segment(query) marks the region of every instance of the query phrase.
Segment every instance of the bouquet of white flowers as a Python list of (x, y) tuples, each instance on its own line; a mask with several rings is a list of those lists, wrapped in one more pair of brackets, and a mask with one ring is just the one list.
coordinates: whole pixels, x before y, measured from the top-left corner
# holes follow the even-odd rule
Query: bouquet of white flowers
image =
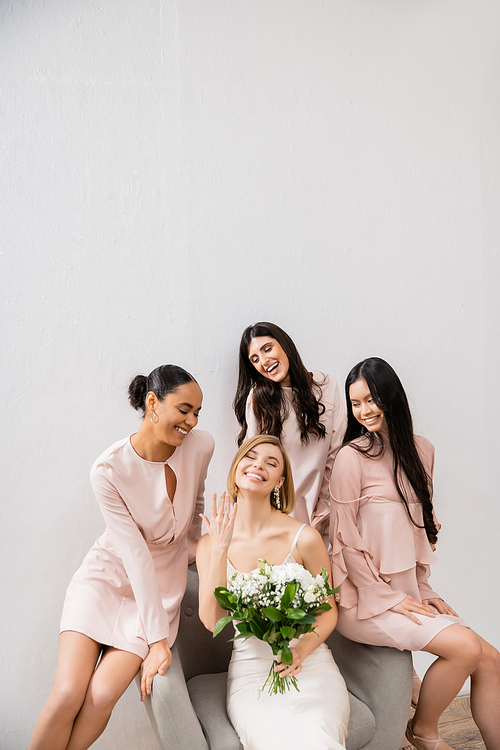
[(315, 629), (316, 615), (332, 608), (327, 599), (339, 591), (330, 587), (326, 570), (322, 568), (321, 573), (315, 577), (301, 565), (294, 563), (270, 565), (264, 560), (259, 560), (261, 567), (247, 574), (235, 573), (228, 584), (228, 588), (220, 587), (215, 589), (214, 594), (220, 606), (231, 613), (218, 621), (213, 632), (214, 637), (230, 622), (235, 622), (238, 633), (233, 640), (254, 636), (270, 645), (275, 656), (263, 689), (268, 685), (269, 694), (284, 693), (292, 685), (299, 691), (296, 678), (288, 676), (280, 678), (274, 667), (279, 660), (284, 664), (290, 664), (294, 660), (289, 643), (294, 639)]

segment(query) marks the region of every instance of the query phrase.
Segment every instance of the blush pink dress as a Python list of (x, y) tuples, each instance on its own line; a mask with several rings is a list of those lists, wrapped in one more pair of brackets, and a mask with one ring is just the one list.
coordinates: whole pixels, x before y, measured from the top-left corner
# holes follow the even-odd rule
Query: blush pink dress
[[(439, 597), (429, 585), (430, 567), (437, 559), (424, 530), (413, 525), (394, 484), (393, 475), (393, 455), (388, 442), (384, 440), (384, 453), (378, 458), (369, 458), (348, 445), (341, 449), (336, 459), (330, 483), (332, 506), (330, 537), (332, 545), (332, 571), (335, 585), (340, 587), (340, 602), (337, 628), (344, 636), (361, 643), (395, 647), (401, 650), (421, 650), (443, 629), (453, 624), (466, 625), (461, 618), (438, 614), (434, 617), (417, 615), (422, 624), (418, 625), (406, 616), (389, 610), (409, 595), (419, 600)], [(426, 438), (414, 436), (427, 475), (432, 477), (434, 460), (434, 448)], [(407, 487), (407, 495), (412, 516), (419, 525), (423, 524), (422, 507), (413, 492)], [(367, 445), (367, 439), (363, 437), (352, 442), (363, 447)]]
[[(129, 438), (119, 441), (106, 450), (95, 462), (91, 471), (91, 482), (106, 524), (105, 532), (98, 538), (69, 584), (64, 605), (60, 629), (81, 632), (99, 643), (134, 653), (143, 659), (147, 656), (150, 644), (167, 637), (171, 647), (177, 634), (181, 601), (186, 587), (188, 562), (194, 560), (196, 543), (201, 534), (201, 520), (197, 514), (204, 511), (204, 484), (214, 445), (212, 437), (206, 431), (192, 430), (166, 462), (151, 462), (142, 458), (134, 451)], [(165, 474), (165, 463), (174, 471), (177, 481), (173, 502), (167, 494)]]
[[(288, 404), (287, 415), (283, 422), (283, 430), (281, 440), (290, 458), (293, 473), (296, 501), (293, 516), (298, 520), (316, 527), (323, 536), (328, 546), (328, 529), (330, 510), (329, 482), (335, 457), (340, 448), (346, 427), (346, 416), (337, 381), (329, 376), (319, 372), (313, 372), (313, 379), (321, 385), (321, 402), (326, 408), (321, 420), (326, 429), (325, 439), (310, 438), (305, 444), (301, 442), (300, 431), (293, 405), (293, 391), (291, 387), (282, 387)], [(257, 420), (253, 410), (253, 395), (251, 391), (247, 400), (246, 409), (247, 432), (246, 439), (256, 436), (260, 432)]]

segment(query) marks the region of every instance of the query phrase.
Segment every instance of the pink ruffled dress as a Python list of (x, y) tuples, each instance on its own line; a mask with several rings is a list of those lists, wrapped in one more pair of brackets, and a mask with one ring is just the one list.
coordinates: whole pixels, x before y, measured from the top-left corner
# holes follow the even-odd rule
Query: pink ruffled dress
[[(186, 587), (188, 563), (194, 559), (197, 539), (201, 536), (201, 520), (198, 515), (204, 508), (204, 482), (215, 444), (209, 433), (201, 430), (192, 430), (166, 462), (150, 462), (140, 457), (133, 448), (129, 438), (119, 441), (106, 450), (96, 461), (91, 471), (91, 482), (107, 527), (90, 550), (69, 584), (64, 605), (60, 629), (81, 632), (99, 643), (134, 653), (143, 659), (147, 656), (150, 644), (165, 638), (173, 645), (178, 629), (181, 601)], [(170, 499), (167, 493), (165, 474), (166, 463), (174, 471), (177, 481), (174, 499)]]
[[(368, 458), (349, 444), (341, 449), (336, 459), (330, 483), (332, 502), (330, 537), (332, 548), (332, 568), (335, 585), (340, 587), (340, 602), (337, 628), (340, 633), (352, 640), (367, 644), (396, 647), (401, 650), (421, 650), (443, 629), (453, 624), (466, 625), (461, 618), (438, 614), (434, 617), (416, 615), (422, 624), (418, 625), (404, 615), (390, 610), (408, 595), (420, 600), (439, 597), (429, 585), (430, 566), (437, 558), (424, 530), (413, 525), (394, 484), (393, 475), (393, 455), (389, 445), (385, 441), (383, 454), (377, 458)], [(434, 459), (434, 447), (425, 437), (414, 436), (425, 470), (432, 478)], [(423, 524), (422, 506), (410, 488), (405, 486), (412, 517), (419, 525)], [(363, 447), (367, 445), (367, 439), (363, 437), (352, 442)]]
[[(345, 410), (336, 379), (320, 372), (313, 372), (313, 378), (321, 387), (321, 402), (326, 408), (321, 420), (326, 429), (326, 437), (320, 440), (313, 437), (305, 444), (301, 442), (300, 431), (293, 405), (293, 391), (291, 387), (282, 387), (287, 404), (287, 415), (283, 422), (283, 430), (281, 440), (289, 456), (292, 467), (296, 500), (293, 515), (297, 520), (315, 527), (323, 536), (328, 546), (328, 530), (330, 511), (330, 501), (329, 482), (334, 461), (341, 445), (346, 426)], [(248, 395), (246, 407), (247, 439), (259, 434), (258, 422), (253, 410), (253, 392)]]

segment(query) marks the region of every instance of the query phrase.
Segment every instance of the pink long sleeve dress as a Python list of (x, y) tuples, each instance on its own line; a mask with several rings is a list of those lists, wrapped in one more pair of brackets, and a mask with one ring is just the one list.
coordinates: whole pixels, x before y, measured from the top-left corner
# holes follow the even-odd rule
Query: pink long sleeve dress
[[(422, 624), (418, 625), (405, 616), (390, 610), (408, 595), (420, 600), (439, 597), (429, 584), (430, 567), (437, 559), (424, 530), (413, 525), (394, 484), (393, 475), (393, 455), (388, 442), (384, 440), (384, 452), (379, 458), (371, 459), (360, 453), (350, 444), (341, 449), (336, 459), (330, 483), (332, 506), (330, 537), (332, 545), (332, 567), (334, 583), (340, 587), (340, 602), (337, 628), (341, 634), (355, 641), (372, 645), (392, 646), (402, 650), (420, 651), (443, 629), (453, 624), (466, 625), (461, 618), (438, 614), (434, 617), (417, 615)], [(434, 459), (434, 447), (426, 438), (414, 436), (426, 472), (432, 478)], [(412, 517), (419, 525), (423, 524), (422, 506), (409, 487), (407, 493)], [(363, 437), (352, 442), (364, 447), (368, 444), (367, 438)]]
[[(150, 644), (167, 637), (171, 647), (177, 634), (181, 601), (186, 587), (188, 563), (194, 560), (196, 543), (201, 534), (201, 520), (198, 515), (204, 508), (204, 484), (214, 445), (212, 437), (206, 431), (192, 430), (166, 462), (150, 462), (140, 457), (133, 448), (129, 438), (119, 441), (106, 450), (95, 462), (91, 471), (91, 482), (107, 527), (90, 550), (69, 584), (64, 605), (60, 629), (81, 632), (99, 643), (134, 653), (143, 659), (147, 656)], [(169, 465), (178, 480), (174, 497), (170, 499), (166, 490), (165, 464)]]
[[(346, 426), (346, 415), (336, 379), (319, 372), (313, 372), (313, 378), (321, 387), (320, 401), (326, 408), (321, 420), (326, 429), (325, 439), (310, 438), (306, 444), (301, 442), (300, 430), (293, 404), (293, 391), (291, 387), (282, 387), (288, 404), (287, 415), (283, 422), (283, 429), (281, 440), (289, 456), (292, 467), (296, 500), (293, 515), (297, 520), (316, 527), (323, 536), (328, 546), (328, 530), (330, 511), (330, 501), (329, 482), (334, 461), (341, 445)], [(253, 392), (250, 392), (246, 405), (247, 439), (260, 434), (258, 423), (253, 410)]]

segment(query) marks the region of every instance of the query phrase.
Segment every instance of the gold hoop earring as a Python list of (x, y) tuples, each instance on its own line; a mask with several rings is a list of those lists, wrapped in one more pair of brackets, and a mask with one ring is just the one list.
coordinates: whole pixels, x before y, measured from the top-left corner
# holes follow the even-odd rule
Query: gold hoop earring
[(150, 421), (155, 424), (159, 421), (159, 418), (157, 414), (153, 411), (151, 411), (150, 414)]
[(279, 487), (277, 485), (273, 490), (275, 505), (278, 510), (281, 510), (280, 491)]

